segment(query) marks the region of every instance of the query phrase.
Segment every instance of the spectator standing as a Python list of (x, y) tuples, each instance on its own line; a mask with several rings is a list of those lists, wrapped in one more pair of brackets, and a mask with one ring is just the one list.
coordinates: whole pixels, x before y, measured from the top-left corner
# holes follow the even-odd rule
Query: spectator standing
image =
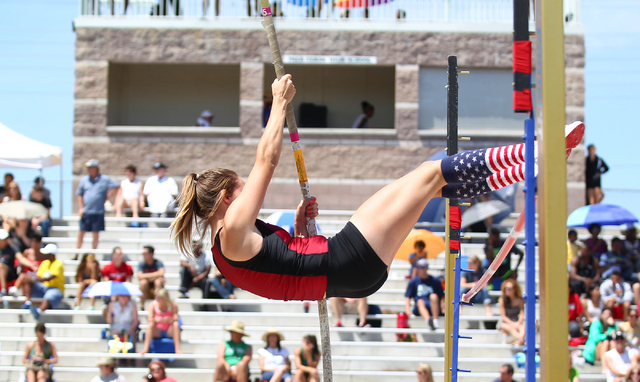
[[(83, 254), (83, 256), (77, 268), (75, 279), (78, 284), (78, 289), (76, 294), (74, 310), (81, 310), (81, 305), (82, 295), (85, 289), (96, 283), (100, 280), (100, 268), (99, 264), (96, 260), (94, 254), (90, 253)], [(95, 301), (95, 297), (91, 297), (89, 310), (94, 310)]]
[(341, 321), (342, 315), (344, 311), (349, 314), (353, 314), (357, 313), (359, 316), (360, 327), (364, 327), (366, 324), (366, 318), (369, 307), (367, 302), (367, 298), (342, 298), (334, 297), (330, 299), (332, 311), (336, 319), (335, 327), (342, 327), (343, 325)]
[(580, 248), (580, 256), (576, 257), (572, 260), (571, 266), (569, 274), (571, 288), (580, 295), (584, 294), (590, 287), (594, 283), (598, 283), (600, 279), (600, 270), (597, 258), (592, 255), (586, 244)]
[(418, 382), (434, 382), (432, 369), (430, 365), (425, 363), (420, 363), (417, 370)]
[(509, 279), (502, 283), (501, 291), (502, 293), (498, 301), (501, 317), (500, 328), (516, 339), (515, 343), (519, 345), (524, 345), (525, 338), (524, 315), (524, 301), (522, 297), (521, 289), (517, 281)]
[[(466, 293), (479, 281), (483, 274), (480, 258), (474, 255), (468, 258), (467, 264), (467, 268), (474, 272), (463, 272), (461, 276), (461, 284), (462, 294)], [(478, 304), (483, 303), (485, 306), (487, 316), (492, 316), (491, 305), (491, 299), (488, 290), (485, 286), (470, 300), (471, 303)]]
[(193, 257), (185, 258), (181, 258), (181, 268), (180, 272), (181, 278), (181, 285), (179, 290), (183, 298), (189, 298), (189, 290), (196, 286), (201, 289), (203, 293), (203, 298), (209, 298), (209, 293), (207, 279), (212, 266), (212, 262), (211, 258), (202, 252), (202, 242), (193, 242), (192, 247), (192, 251)]
[(157, 290), (155, 294), (155, 300), (149, 303), (148, 310), (148, 324), (146, 332), (144, 348), (141, 354), (148, 353), (152, 339), (163, 338), (173, 338), (176, 354), (181, 354), (180, 345), (180, 329), (178, 307), (176, 303), (171, 300), (168, 291), (163, 288)]
[(578, 238), (577, 231), (570, 229), (567, 235), (568, 238), (567, 243), (567, 263), (570, 269), (571, 262), (574, 258), (578, 256), (580, 251), (580, 247), (581, 247), (579, 243), (577, 243)]
[(591, 323), (595, 320), (601, 319), (600, 318), (603, 306), (600, 291), (600, 286), (596, 283), (592, 283), (589, 288), (587, 294), (586, 298), (582, 299), (582, 303), (585, 313), (587, 320)]
[[(29, 309), (36, 320), (38, 320), (41, 314), (49, 308), (55, 309), (63, 299), (65, 287), (64, 267), (62, 262), (56, 259), (57, 246), (53, 244), (49, 244), (40, 251), (46, 256), (44, 261), (39, 266), (34, 282), (25, 282), (23, 286), (24, 293), (27, 300), (22, 307)], [(34, 297), (43, 299), (39, 307), (34, 307), (30, 299)]]
[[(492, 277), (492, 282), (494, 290), (500, 289), (503, 280), (507, 279), (514, 272), (517, 276), (517, 270), (523, 260), (524, 254), (515, 244), (511, 249)], [(485, 245), (486, 267), (488, 267), (493, 261), (505, 242), (500, 237), (500, 232), (498, 228), (494, 227), (490, 229), (490, 233)], [(511, 262), (511, 256), (514, 254), (519, 256), (519, 258), (516, 266), (512, 271)]]
[(616, 331), (616, 325), (610, 308), (605, 308), (602, 312), (600, 320), (594, 320), (589, 327), (589, 333), (587, 341), (583, 350), (583, 356), (586, 362), (592, 365), (597, 361), (601, 360), (604, 353), (610, 349), (610, 344), (611, 334)]
[(512, 365), (508, 364), (505, 364), (501, 366), (500, 371), (500, 376), (499, 378), (494, 380), (494, 382), (516, 382), (513, 378), (514, 370)]
[(584, 243), (587, 247), (589, 249), (589, 253), (594, 256), (599, 260), (601, 256), (601, 254), (607, 252), (608, 248), (607, 243), (603, 239), (599, 237), (601, 230), (601, 225), (597, 223), (592, 223), (588, 228), (589, 233), (591, 234), (591, 237), (584, 241)]
[(262, 380), (272, 382), (292, 382), (291, 367), (289, 356), (290, 352), (279, 344), (284, 340), (284, 336), (275, 328), (271, 328), (261, 337), (266, 344), (265, 347), (258, 350), (260, 368), (262, 371)]
[(612, 309), (614, 319), (621, 319), (625, 321), (627, 320), (631, 304), (633, 300), (633, 294), (630, 284), (624, 281), (620, 272), (616, 270), (617, 271), (612, 272), (611, 277), (603, 282), (600, 287), (602, 297), (604, 306)]
[(588, 154), (586, 158), (585, 171), (585, 177), (587, 196), (587, 205), (590, 205), (600, 203), (604, 197), (604, 193), (602, 192), (601, 179), (601, 175), (607, 172), (609, 168), (604, 160), (596, 155), (596, 149), (595, 145), (591, 144), (587, 146)]
[(96, 159), (91, 159), (84, 164), (87, 169), (88, 175), (81, 180), (76, 193), (78, 200), (80, 223), (80, 228), (77, 239), (76, 248), (81, 248), (83, 242), (84, 236), (87, 231), (92, 232), (93, 236), (92, 248), (96, 250), (99, 240), (99, 232), (104, 230), (105, 226), (104, 218), (105, 210), (104, 205), (106, 201), (116, 194), (119, 188), (119, 183), (105, 175), (99, 173), (99, 163)]
[(39, 323), (35, 325), (36, 341), (30, 342), (25, 349), (23, 357), (23, 362), (26, 366), (26, 382), (34, 382), (49, 381), (52, 373), (52, 365), (58, 362), (57, 350), (54, 344), (46, 340), (46, 328), (44, 323)]
[(638, 353), (637, 349), (628, 349), (625, 337), (623, 333), (618, 331), (613, 334), (612, 339), (614, 342), (614, 348), (606, 352), (603, 356), (602, 365), (606, 378), (607, 382), (621, 382), (626, 379), (627, 374), (631, 367), (632, 360)]
[(22, 194), (19, 187), (18, 183), (11, 181), (6, 187), (6, 194), (3, 199), (3, 202), (13, 201), (26, 200), (26, 199)]
[(622, 332), (626, 336), (627, 344), (635, 348), (637, 348), (639, 344), (640, 334), (640, 323), (638, 323), (638, 310), (633, 310), (629, 312), (629, 320), (622, 322), (618, 324), (618, 330)]
[(212, 126), (212, 122), (214, 115), (208, 110), (203, 110), (201, 114), (197, 120), (196, 126), (203, 127), (208, 127)]
[(18, 277), (15, 265), (16, 254), (20, 252), (16, 247), (9, 242), (9, 233), (4, 229), (0, 228), (0, 297), (3, 297), (7, 295), (7, 283), (16, 280)]
[(6, 195), (8, 187), (11, 182), (13, 182), (14, 178), (13, 174), (11, 173), (5, 173), (4, 176), (4, 182), (3, 186), (0, 186), (0, 204)]
[(357, 129), (368, 128), (368, 123), (369, 119), (373, 116), (374, 112), (374, 106), (366, 101), (362, 101), (361, 105), (362, 109), (362, 114), (356, 118), (352, 125), (352, 128)]
[(104, 281), (111, 281), (126, 282), (130, 281), (133, 275), (133, 271), (131, 266), (124, 261), (124, 254), (120, 248), (116, 247), (112, 253), (112, 259), (110, 263), (106, 265), (102, 268), (102, 275)]
[(411, 279), (408, 285), (405, 295), (405, 305), (407, 317), (412, 314), (411, 306), (411, 299), (415, 299), (415, 305), (412, 313), (417, 316), (421, 316), (428, 324), (431, 329), (435, 330), (439, 327), (438, 322), (438, 318), (441, 310), (444, 311), (444, 293), (441, 282), (428, 274), (428, 261), (425, 259), (419, 259), (416, 265), (418, 272), (417, 276)]
[[(110, 332), (112, 337), (119, 336), (124, 343), (128, 338), (132, 336), (135, 338), (139, 323), (138, 311), (136, 303), (127, 295), (116, 295), (108, 305), (106, 311), (106, 320), (110, 327)], [(131, 343), (135, 344), (135, 340), (130, 342), (133, 342)]]
[(141, 300), (141, 307), (144, 309), (146, 299), (154, 296), (156, 291), (164, 288), (165, 282), (164, 276), (165, 272), (163, 263), (159, 260), (154, 258), (155, 247), (148, 245), (143, 247), (143, 260), (139, 262), (137, 276), (139, 280), (140, 288), (142, 293)]
[(244, 336), (249, 336), (244, 330), (244, 323), (234, 320), (229, 328), (223, 329), (231, 333), (231, 340), (227, 341), (221, 341), (218, 347), (217, 354), (217, 363), (213, 379), (215, 381), (225, 381), (234, 380), (238, 382), (249, 382), (249, 363), (252, 357), (252, 348), (242, 340)]
[(411, 265), (409, 273), (409, 278), (413, 278), (417, 275), (416, 262), (421, 258), (427, 258), (426, 245), (423, 240), (417, 240), (414, 244), (414, 253), (409, 254), (408, 259)]
[(294, 360), (296, 368), (296, 372), (294, 376), (294, 382), (319, 382), (320, 380), (317, 368), (321, 355), (315, 335), (305, 335), (302, 340), (302, 346), (294, 350)]
[(126, 380), (123, 376), (119, 375), (115, 372), (116, 367), (116, 363), (114, 359), (109, 357), (101, 357), (96, 363), (100, 370), (100, 374), (92, 378), (90, 382), (126, 382)]
[(166, 371), (165, 366), (163, 362), (159, 360), (154, 360), (149, 363), (148, 368), (149, 366), (149, 372), (147, 377), (143, 378), (143, 382), (147, 382), (151, 381), (158, 382), (178, 382), (177, 380), (171, 377), (166, 375)]
[(47, 210), (47, 214), (40, 217), (35, 218), (35, 217), (31, 219), (31, 227), (34, 231), (40, 225), (43, 237), (48, 237), (51, 226), (50, 211), (52, 207), (52, 204), (50, 199), (44, 195), (44, 187), (37, 185), (32, 188), (30, 195), (29, 201), (43, 205)]
[[(144, 204), (143, 184), (140, 180), (136, 179), (137, 170), (134, 165), (130, 164), (125, 167), (125, 179), (120, 182), (120, 187), (117, 193), (115, 203), (116, 217), (122, 217), (122, 212), (124, 207), (129, 206), (132, 211), (132, 215), (133, 219), (139, 219), (139, 212), (144, 209)], [(134, 221), (128, 226), (133, 227), (139, 227), (140, 225), (139, 221)]]
[(153, 214), (161, 216), (166, 216), (167, 209), (174, 201), (178, 194), (178, 186), (174, 179), (166, 176), (167, 166), (160, 162), (156, 162), (153, 167), (156, 175), (149, 177), (144, 186), (143, 192), (147, 199), (149, 207), (149, 211)]
[(33, 187), (39, 186), (43, 188), (43, 195), (44, 197), (49, 199), (51, 198), (50, 191), (49, 189), (44, 186), (45, 184), (45, 180), (43, 177), (39, 176), (38, 175), (35, 179), (34, 177), (34, 185)]

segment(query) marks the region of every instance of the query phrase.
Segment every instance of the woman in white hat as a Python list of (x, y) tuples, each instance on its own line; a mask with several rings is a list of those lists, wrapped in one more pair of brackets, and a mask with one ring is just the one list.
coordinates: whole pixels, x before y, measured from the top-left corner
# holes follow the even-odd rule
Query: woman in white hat
[(289, 356), (289, 351), (285, 348), (280, 346), (280, 342), (284, 340), (284, 336), (275, 328), (271, 328), (261, 337), (266, 344), (264, 348), (258, 350), (260, 368), (262, 371), (262, 380), (272, 382), (292, 382), (291, 367)]
[(237, 321), (233, 321), (230, 327), (223, 329), (231, 333), (231, 340), (220, 342), (217, 352), (217, 363), (213, 380), (216, 381), (223, 381), (234, 380), (238, 382), (249, 382), (249, 365), (252, 355), (252, 348), (242, 340), (244, 336), (249, 336), (244, 330), (244, 323)]

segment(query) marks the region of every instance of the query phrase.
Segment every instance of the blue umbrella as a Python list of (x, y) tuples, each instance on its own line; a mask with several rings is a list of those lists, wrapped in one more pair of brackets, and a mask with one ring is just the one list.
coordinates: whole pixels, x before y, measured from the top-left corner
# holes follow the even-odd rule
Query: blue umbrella
[(567, 220), (567, 227), (587, 227), (593, 223), (597, 223), (601, 225), (620, 225), (638, 222), (638, 219), (630, 212), (622, 207), (608, 204), (597, 204), (580, 207), (571, 213)]
[[(278, 226), (288, 232), (292, 235), (294, 234), (294, 229), (295, 211), (279, 211), (272, 214), (266, 219), (264, 221), (267, 223)], [(320, 228), (316, 222), (317, 233), (321, 233), (322, 232)]]
[(136, 296), (142, 295), (142, 294), (138, 286), (128, 282), (107, 281), (103, 282), (99, 282), (87, 288), (82, 295), (86, 297), (109, 297), (115, 295)]

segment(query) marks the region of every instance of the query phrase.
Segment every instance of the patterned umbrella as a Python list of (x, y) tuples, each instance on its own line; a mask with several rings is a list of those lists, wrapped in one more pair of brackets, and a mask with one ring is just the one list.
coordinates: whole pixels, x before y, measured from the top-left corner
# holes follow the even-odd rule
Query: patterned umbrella
[(109, 297), (114, 295), (133, 296), (138, 296), (142, 295), (142, 294), (138, 286), (128, 282), (107, 281), (105, 282), (99, 282), (87, 288), (83, 294), (83, 296), (88, 297)]
[(593, 223), (597, 223), (601, 225), (620, 225), (638, 222), (638, 219), (630, 212), (624, 208), (616, 205), (604, 204), (597, 204), (580, 207), (571, 213), (567, 220), (567, 227), (587, 227)]

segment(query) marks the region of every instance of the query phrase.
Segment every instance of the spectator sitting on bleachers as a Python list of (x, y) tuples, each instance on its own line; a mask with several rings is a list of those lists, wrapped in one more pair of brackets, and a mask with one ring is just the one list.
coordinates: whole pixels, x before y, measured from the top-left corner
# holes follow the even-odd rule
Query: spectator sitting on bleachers
[(622, 332), (618, 331), (613, 334), (612, 339), (614, 343), (614, 348), (608, 351), (603, 355), (602, 362), (602, 367), (607, 379), (607, 382), (621, 382), (626, 379), (626, 376), (631, 367), (632, 360), (638, 353), (637, 349), (629, 349), (624, 335)]
[(37, 185), (32, 188), (29, 198), (29, 202), (37, 203), (43, 205), (47, 210), (47, 214), (43, 215), (39, 217), (35, 217), (31, 219), (31, 227), (34, 231), (39, 225), (41, 228), (42, 236), (47, 237), (49, 236), (49, 231), (51, 227), (52, 223), (50, 217), (50, 211), (52, 207), (51, 201), (48, 197), (44, 196), (44, 187)]
[(14, 286), (9, 288), (9, 293), (15, 297), (18, 297), (18, 291), (22, 286), (23, 283), (28, 281), (33, 282), (37, 273), (38, 268), (45, 258), (45, 255), (41, 253), (42, 237), (39, 233), (35, 232), (31, 240), (31, 248), (24, 251), (24, 253), (16, 252), (16, 258), (21, 268), (21, 272), (16, 281)]
[(625, 237), (623, 248), (623, 251), (627, 257), (634, 265), (636, 271), (640, 271), (640, 241), (637, 237), (637, 230), (634, 224), (632, 223), (627, 225), (626, 229), (623, 233)]
[(501, 316), (500, 329), (515, 338), (515, 343), (519, 345), (524, 345), (525, 338), (524, 316), (524, 301), (522, 297), (521, 289), (517, 281), (511, 279), (503, 281), (501, 288), (502, 293), (498, 301)]
[(10, 182), (6, 188), (6, 194), (3, 199), (3, 202), (13, 201), (26, 200), (26, 198), (22, 195), (18, 184), (14, 181)]
[(126, 282), (130, 281), (133, 275), (133, 271), (131, 266), (124, 261), (124, 256), (122, 251), (119, 247), (115, 247), (112, 253), (112, 258), (111, 263), (105, 265), (102, 269), (102, 275), (104, 281), (111, 281)]
[(123, 255), (123, 261), (127, 263), (131, 262), (131, 260), (128, 255), (124, 254), (123, 253), (122, 249), (117, 246), (113, 248), (111, 253), (109, 254), (104, 254), (102, 258), (102, 261), (107, 262), (112, 262), (113, 260), (114, 254), (118, 254)]
[(606, 279), (610, 277), (612, 273), (616, 270), (620, 272), (625, 281), (631, 281), (635, 275), (633, 273), (633, 265), (629, 259), (623, 254), (623, 241), (617, 237), (611, 239), (611, 250), (601, 254), (599, 265), (601, 269), (602, 279)]
[(181, 354), (180, 345), (180, 329), (178, 307), (176, 303), (172, 301), (167, 290), (163, 288), (155, 291), (155, 300), (150, 302), (148, 306), (148, 324), (146, 332), (144, 348), (141, 354), (149, 352), (151, 340), (159, 338), (173, 338), (176, 354)]
[(37, 186), (41, 186), (43, 189), (42, 194), (43, 192), (43, 196), (50, 199), (51, 198), (51, 194), (49, 189), (44, 186), (45, 184), (45, 180), (44, 178), (40, 176), (36, 176), (34, 179), (34, 187)]
[(3, 221), (3, 227), (9, 234), (13, 244), (20, 252), (24, 252), (31, 247), (31, 239), (35, 232), (35, 231), (31, 229), (31, 226), (28, 219), (23, 219), (19, 220), (12, 218), (4, 218)]
[(580, 250), (580, 255), (572, 260), (571, 267), (569, 274), (571, 285), (574, 291), (580, 295), (585, 294), (592, 283), (597, 283), (600, 279), (600, 273), (598, 261), (590, 252), (587, 246), (583, 245)]
[(426, 243), (422, 240), (416, 240), (414, 244), (414, 252), (408, 255), (408, 259), (411, 265), (409, 272), (409, 279), (417, 276), (416, 262), (422, 258), (427, 258)]
[(212, 262), (211, 258), (202, 252), (202, 243), (194, 241), (192, 244), (192, 251), (193, 257), (186, 258), (182, 258), (180, 262), (181, 266), (180, 274), (181, 278), (181, 285), (179, 290), (183, 298), (189, 298), (189, 290), (196, 286), (201, 289), (203, 293), (203, 298), (208, 298), (208, 290), (207, 279), (212, 266)]
[(149, 372), (147, 377), (143, 378), (143, 382), (178, 382), (177, 380), (171, 377), (166, 375), (165, 365), (162, 361), (158, 360), (154, 360), (149, 363), (148, 368), (149, 366)]
[(156, 174), (148, 178), (144, 186), (143, 192), (147, 200), (149, 206), (149, 210), (153, 215), (166, 216), (167, 208), (171, 205), (178, 194), (178, 186), (174, 179), (167, 176), (166, 175), (167, 166), (160, 162), (154, 164), (153, 168)]
[[(410, 280), (405, 295), (405, 308), (407, 316), (411, 316), (411, 313), (424, 319), (432, 330), (438, 329), (438, 319), (440, 312), (444, 310), (444, 292), (440, 281), (428, 274), (428, 261), (425, 259), (419, 259), (416, 265), (418, 272), (417, 276)], [(415, 305), (413, 311), (411, 309), (411, 299), (415, 299)]]
[[(23, 290), (27, 300), (23, 306), (24, 309), (29, 309), (36, 320), (38, 320), (41, 314), (49, 308), (55, 309), (63, 299), (65, 287), (64, 267), (62, 261), (56, 259), (57, 246), (53, 244), (49, 244), (40, 251), (47, 257), (39, 266), (35, 281), (26, 281), (23, 285)], [(34, 307), (30, 299), (33, 297), (42, 298), (42, 302), (38, 308)]]
[(610, 308), (604, 308), (601, 314), (601, 318), (592, 322), (589, 329), (589, 333), (587, 341), (583, 350), (583, 356), (586, 362), (592, 365), (597, 361), (601, 360), (603, 354), (610, 349), (611, 344), (610, 337), (611, 333), (616, 331), (616, 325)]
[(592, 283), (588, 289), (586, 298), (582, 298), (582, 303), (586, 318), (590, 323), (596, 320), (600, 319), (601, 314), (603, 305), (600, 293), (600, 286), (596, 283)]
[(0, 228), (0, 297), (3, 297), (7, 295), (7, 284), (17, 279), (17, 270), (15, 265), (16, 255), (20, 251), (10, 243), (9, 233), (4, 229)]
[(229, 282), (215, 266), (213, 266), (214, 276), (211, 281), (220, 297), (224, 299), (235, 299), (236, 297), (234, 293), (235, 287), (231, 282)]
[(580, 296), (572, 290), (571, 286), (569, 285), (568, 313), (569, 330), (569, 334), (571, 338), (579, 337), (583, 337), (583, 319), (585, 319), (585, 315), (583, 306), (580, 300)]
[(570, 266), (573, 259), (579, 255), (580, 249), (580, 244), (577, 242), (578, 238), (577, 231), (573, 229), (569, 230), (567, 236), (568, 237), (567, 244), (567, 265)]
[[(462, 293), (467, 293), (480, 279), (483, 275), (483, 272), (480, 259), (476, 255), (468, 257), (467, 268), (474, 272), (463, 272), (461, 276), (461, 285)], [(478, 304), (483, 303), (485, 306), (487, 316), (492, 316), (491, 305), (491, 299), (488, 290), (485, 286), (470, 300), (471, 303)]]
[[(639, 366), (632, 366), (629, 371), (626, 377), (627, 378), (626, 380), (630, 382), (640, 382), (640, 368)], [(633, 365), (633, 361), (632, 360), (632, 365)]]
[(592, 223), (588, 228), (588, 230), (591, 235), (591, 237), (585, 240), (584, 243), (587, 247), (590, 255), (594, 256), (599, 260), (602, 253), (607, 252), (608, 248), (607, 243), (603, 239), (599, 237), (601, 230), (601, 225), (597, 223)]
[(501, 366), (500, 371), (500, 377), (494, 380), (493, 382), (516, 382), (513, 378), (514, 370), (512, 365), (508, 364), (505, 364)]
[[(524, 253), (514, 244), (509, 252), (492, 277), (491, 282), (494, 290), (500, 289), (503, 280), (508, 278), (512, 273), (517, 275), (517, 270), (523, 260)], [(500, 237), (500, 232), (498, 228), (494, 227), (491, 230), (485, 245), (485, 269), (489, 266), (497, 255), (505, 242)], [(520, 257), (513, 271), (511, 267), (511, 257), (514, 253)]]
[(266, 343), (264, 348), (258, 350), (260, 368), (262, 372), (262, 380), (272, 382), (292, 382), (291, 367), (289, 356), (289, 351), (285, 348), (281, 346), (280, 342), (284, 340), (284, 336), (275, 328), (271, 328), (263, 335), (262, 340)]
[(7, 190), (10, 183), (14, 181), (14, 177), (12, 173), (5, 173), (4, 176), (4, 183), (0, 188), (0, 202), (1, 204), (3, 200), (7, 193)]
[(359, 314), (359, 321), (364, 327), (366, 324), (366, 318), (369, 307), (367, 302), (367, 298), (346, 298), (332, 297), (330, 301), (332, 312), (336, 320), (335, 327), (342, 327), (343, 325), (341, 321), (343, 310), (348, 314)]
[[(132, 211), (132, 216), (135, 220), (139, 218), (139, 212), (144, 209), (144, 203), (143, 184), (140, 180), (136, 179), (137, 168), (132, 164), (126, 166), (125, 171), (126, 178), (120, 182), (120, 187), (117, 193), (115, 203), (116, 217), (121, 217), (122, 215), (123, 208), (128, 205)], [(133, 227), (140, 227), (139, 222), (135, 221), (128, 226)]]
[(165, 282), (164, 276), (165, 272), (164, 266), (162, 262), (154, 257), (155, 248), (149, 245), (148, 245), (143, 247), (142, 256), (143, 254), (143, 260), (139, 262), (138, 267), (137, 276), (139, 280), (140, 289), (142, 293), (141, 300), (141, 308), (144, 309), (146, 299), (150, 299), (154, 297), (156, 291), (164, 288)]
[(626, 321), (633, 299), (633, 294), (630, 284), (624, 281), (620, 272), (616, 270), (611, 274), (610, 279), (605, 280), (600, 286), (600, 289), (604, 306), (612, 309), (613, 318)]
[(108, 357), (101, 357), (96, 363), (100, 369), (100, 374), (92, 378), (90, 382), (126, 382), (126, 380), (123, 376), (119, 375), (115, 372), (116, 364), (115, 359)]
[[(86, 288), (100, 281), (100, 268), (99, 264), (95, 259), (95, 255), (91, 253), (87, 253), (83, 255), (80, 263), (77, 268), (75, 280), (78, 284), (78, 288), (75, 300), (75, 310), (80, 310), (81, 306), (82, 294)], [(94, 310), (95, 297), (91, 297), (89, 310)]]
[(136, 303), (127, 295), (119, 295), (114, 297), (107, 307), (106, 312), (106, 320), (110, 327), (110, 333), (113, 337), (118, 336), (124, 341), (132, 336), (135, 338), (139, 323), (137, 307)]
[(430, 365), (425, 363), (420, 363), (416, 372), (418, 377), (418, 382), (434, 382), (433, 376), (432, 369)]
[(45, 382), (50, 380), (52, 372), (52, 365), (58, 362), (58, 358), (56, 348), (53, 344), (45, 339), (46, 331), (45, 323), (39, 323), (35, 325), (36, 341), (27, 344), (23, 358), (23, 362), (26, 367), (26, 382)]
[(638, 321), (638, 309), (629, 311), (629, 320), (622, 322), (618, 324), (618, 330), (625, 334), (626, 339), (629, 345), (635, 348), (637, 348), (640, 343), (639, 341), (640, 337), (640, 324)]
[(237, 382), (249, 382), (249, 363), (252, 357), (252, 348), (242, 340), (243, 336), (249, 336), (244, 330), (244, 323), (237, 321), (233, 321), (230, 328), (223, 329), (231, 333), (231, 340), (227, 341), (221, 341), (217, 350), (217, 362), (213, 379), (215, 382), (234, 380)]
[(302, 346), (294, 350), (294, 360), (296, 367), (296, 372), (294, 376), (294, 382), (319, 382), (320, 379), (317, 367), (322, 354), (318, 348), (317, 340), (315, 335), (305, 335), (302, 340)]

